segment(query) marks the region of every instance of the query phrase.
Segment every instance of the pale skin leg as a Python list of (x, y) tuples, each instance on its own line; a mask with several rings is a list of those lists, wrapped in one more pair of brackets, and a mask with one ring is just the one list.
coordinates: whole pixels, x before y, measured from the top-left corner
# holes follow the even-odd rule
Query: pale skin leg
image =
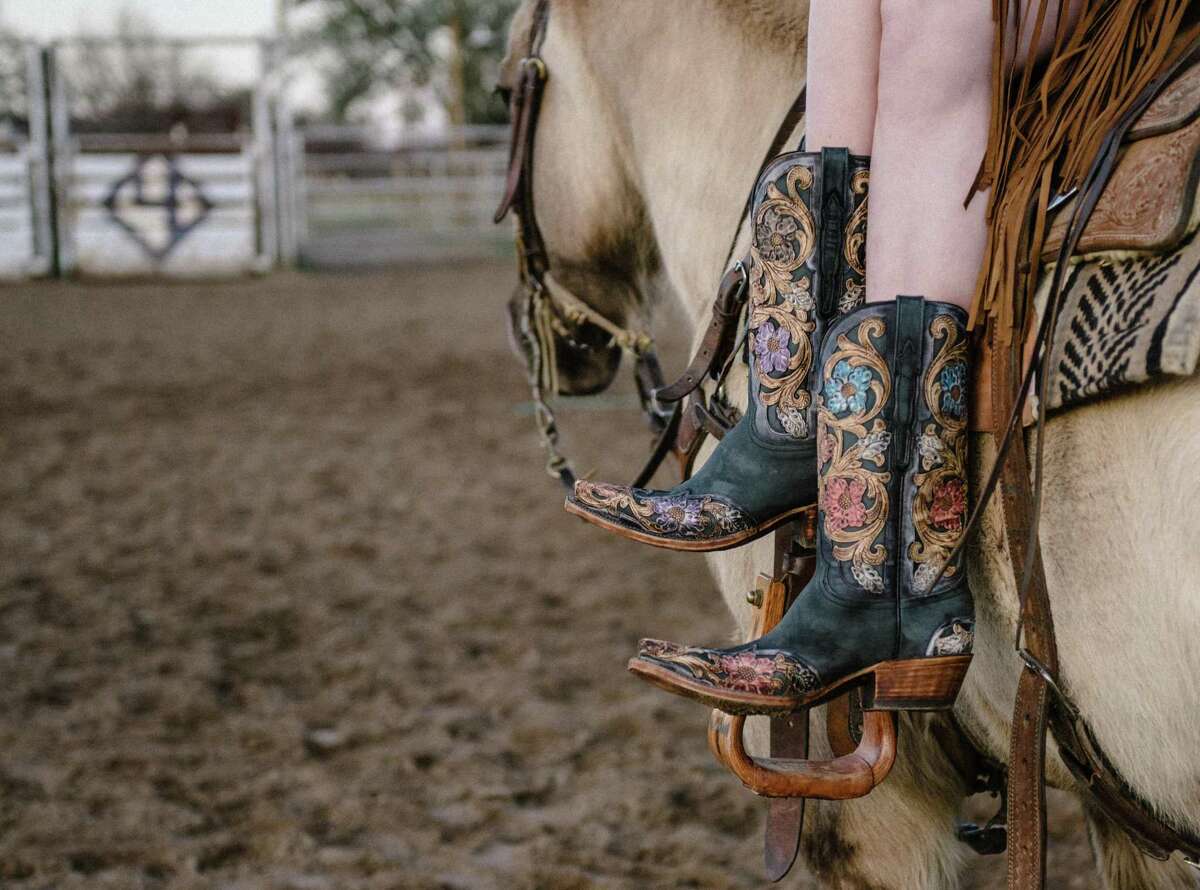
[(806, 149), (813, 152), (825, 147), (847, 147), (852, 154), (871, 155), (874, 135), (877, 102), (876, 89), (879, 77), (880, 37), (880, 0), (812, 0), (809, 15), (807, 73)]
[[(981, 0), (811, 0), (809, 26), (807, 149), (847, 146), (852, 153), (873, 155), (867, 249), (867, 302), (891, 301), (899, 295), (918, 295), (968, 308), (986, 247), (986, 193), (963, 206), (986, 146), (991, 96), (991, 62), (995, 31), (990, 4)], [(1039, 0), (1028, 0), (1021, 6), (1030, 24), (1024, 31), (1017, 63), (1029, 56), (1028, 37)], [(1033, 52), (1043, 56), (1052, 46), (1052, 28), (1048, 27)], [(1046, 21), (1054, 21), (1058, 8), (1052, 4)]]
[(916, 295), (965, 307), (971, 302), (986, 243), (986, 195), (978, 195), (967, 207), (963, 205), (986, 148), (991, 96), (991, 58), (995, 32), (990, 3), (973, 0), (883, 0), (879, 5), (882, 27), (879, 64), (878, 101), (874, 132), (867, 251), (867, 302), (894, 300), (898, 295)]

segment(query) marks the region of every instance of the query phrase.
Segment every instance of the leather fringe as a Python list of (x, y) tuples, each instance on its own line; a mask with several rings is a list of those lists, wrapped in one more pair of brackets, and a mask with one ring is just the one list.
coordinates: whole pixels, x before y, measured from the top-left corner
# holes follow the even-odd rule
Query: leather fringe
[[(989, 242), (969, 317), (972, 329), (990, 324), (997, 343), (1003, 344), (1025, 334), (1034, 314), (1032, 305), (1050, 202), (1080, 185), (1108, 132), (1155, 75), (1198, 28), (1188, 17), (1190, 0), (1075, 0), (1075, 8), (1082, 6), (1077, 22), (1069, 22), (1064, 10), (1073, 0), (1031, 2), (1022, 22), (1019, 6), (1010, 0), (992, 0), (997, 36), (993, 58), (993, 105), (987, 151), (969, 197), (988, 189)], [(1014, 73), (1006, 63), (1028, 30), (1034, 47), (1051, 28), (1055, 39), (1047, 60)]]

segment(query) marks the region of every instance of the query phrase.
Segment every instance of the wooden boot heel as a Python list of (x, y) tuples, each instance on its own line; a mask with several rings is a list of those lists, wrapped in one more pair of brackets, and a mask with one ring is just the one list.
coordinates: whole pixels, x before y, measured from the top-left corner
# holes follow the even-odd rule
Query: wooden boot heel
[(938, 710), (952, 708), (971, 661), (971, 655), (954, 655), (881, 662), (873, 671), (873, 683), (864, 688), (863, 707), (869, 710)]

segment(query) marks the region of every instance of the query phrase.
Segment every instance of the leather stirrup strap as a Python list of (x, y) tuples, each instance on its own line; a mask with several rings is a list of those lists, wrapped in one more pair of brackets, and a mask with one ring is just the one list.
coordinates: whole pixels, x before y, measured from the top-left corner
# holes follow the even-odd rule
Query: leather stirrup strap
[[(805, 798), (769, 799), (764, 842), (764, 865), (767, 879), (777, 883), (788, 874), (798, 854), (805, 813)], [(803, 523), (792, 522), (774, 532), (774, 551), (773, 578), (784, 580), (787, 586), (787, 606), (791, 603), (815, 573), (815, 554), (797, 553), (805, 536)], [(803, 709), (785, 717), (772, 718), (769, 723), (769, 756), (773, 758), (804, 760), (808, 758), (809, 740), (809, 709)]]
[(721, 282), (711, 310), (711, 318), (700, 345), (686, 369), (675, 382), (656, 391), (655, 396), (659, 402), (678, 402), (698, 387), (706, 374), (716, 376), (724, 360), (733, 348), (739, 321), (748, 293), (748, 275), (746, 261), (738, 263), (726, 272)]
[[(1046, 823), (1044, 769), (1048, 692), (1046, 678), (1035, 670), (1022, 670), (1018, 683), (1010, 740), (1007, 805), (1008, 845), (1007, 877), (1009, 890), (1028, 890), (1045, 886)], [(1020, 583), (1020, 567), (1025, 564), (1028, 541), (1023, 533), (1033, 503), (1023, 437), (1017, 434), (1010, 442), (999, 487), (1015, 583)], [(1034, 555), (1034, 568), (1019, 620), (1025, 629), (1027, 647), (1043, 665), (1057, 674), (1058, 660), (1040, 551)], [(1019, 341), (993, 351), (992, 403), (1004, 417), (1014, 404), (1020, 380)], [(998, 444), (1003, 432), (997, 429), (995, 436)]]
[[(1038, 671), (1022, 670), (1018, 683), (1010, 737), (1007, 804), (1008, 847), (1007, 876), (1008, 890), (1030, 890), (1044, 887), (1046, 843), (1046, 809), (1044, 775), (1045, 743), (1048, 709), (1047, 679)], [(1010, 562), (1017, 585), (1021, 583), (1020, 569), (1026, 562), (1028, 539), (1023, 533), (1033, 504), (1023, 436), (1018, 434), (1010, 440), (999, 485)], [(1025, 631), (1027, 645), (1036, 658), (1056, 674), (1058, 662), (1040, 549), (1035, 554), (1029, 592), (1022, 602), (1018, 622)], [(1020, 384), (1020, 341), (993, 349), (992, 400), (997, 416), (1007, 416), (1015, 402)], [(1003, 430), (993, 431), (998, 448), (1001, 444)]]

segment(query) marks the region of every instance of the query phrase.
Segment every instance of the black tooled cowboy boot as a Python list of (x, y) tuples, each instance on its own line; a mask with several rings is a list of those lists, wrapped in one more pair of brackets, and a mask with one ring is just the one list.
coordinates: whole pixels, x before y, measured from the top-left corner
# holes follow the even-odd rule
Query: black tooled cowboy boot
[(961, 537), (967, 510), (966, 478), (968, 346), (963, 309), (905, 296), (895, 302), (869, 304), (834, 323), (821, 350), (818, 429), (820, 482), (817, 572), (775, 629), (755, 642), (729, 649), (692, 648), (647, 639), (629, 666), (634, 673), (666, 689), (729, 713), (781, 714), (829, 699), (851, 685), (864, 684), (864, 707), (883, 710), (949, 708), (953, 703), (968, 665), (973, 638), (973, 603), (961, 554), (947, 568), (935, 587), (930, 587)]
[(864, 298), (864, 266), (869, 158), (849, 155), (846, 149), (825, 149), (819, 153), (797, 152), (782, 155), (765, 168), (756, 186), (751, 212), (754, 231), (750, 257), (750, 308), (748, 337), (753, 359), (750, 370), (747, 413), (725, 436), (699, 473), (670, 491), (653, 491), (580, 480), (566, 502), (566, 510), (633, 540), (677, 550), (710, 551), (737, 546), (759, 537), (809, 507), (817, 496), (812, 392), (813, 360), (829, 321), (861, 304)]

